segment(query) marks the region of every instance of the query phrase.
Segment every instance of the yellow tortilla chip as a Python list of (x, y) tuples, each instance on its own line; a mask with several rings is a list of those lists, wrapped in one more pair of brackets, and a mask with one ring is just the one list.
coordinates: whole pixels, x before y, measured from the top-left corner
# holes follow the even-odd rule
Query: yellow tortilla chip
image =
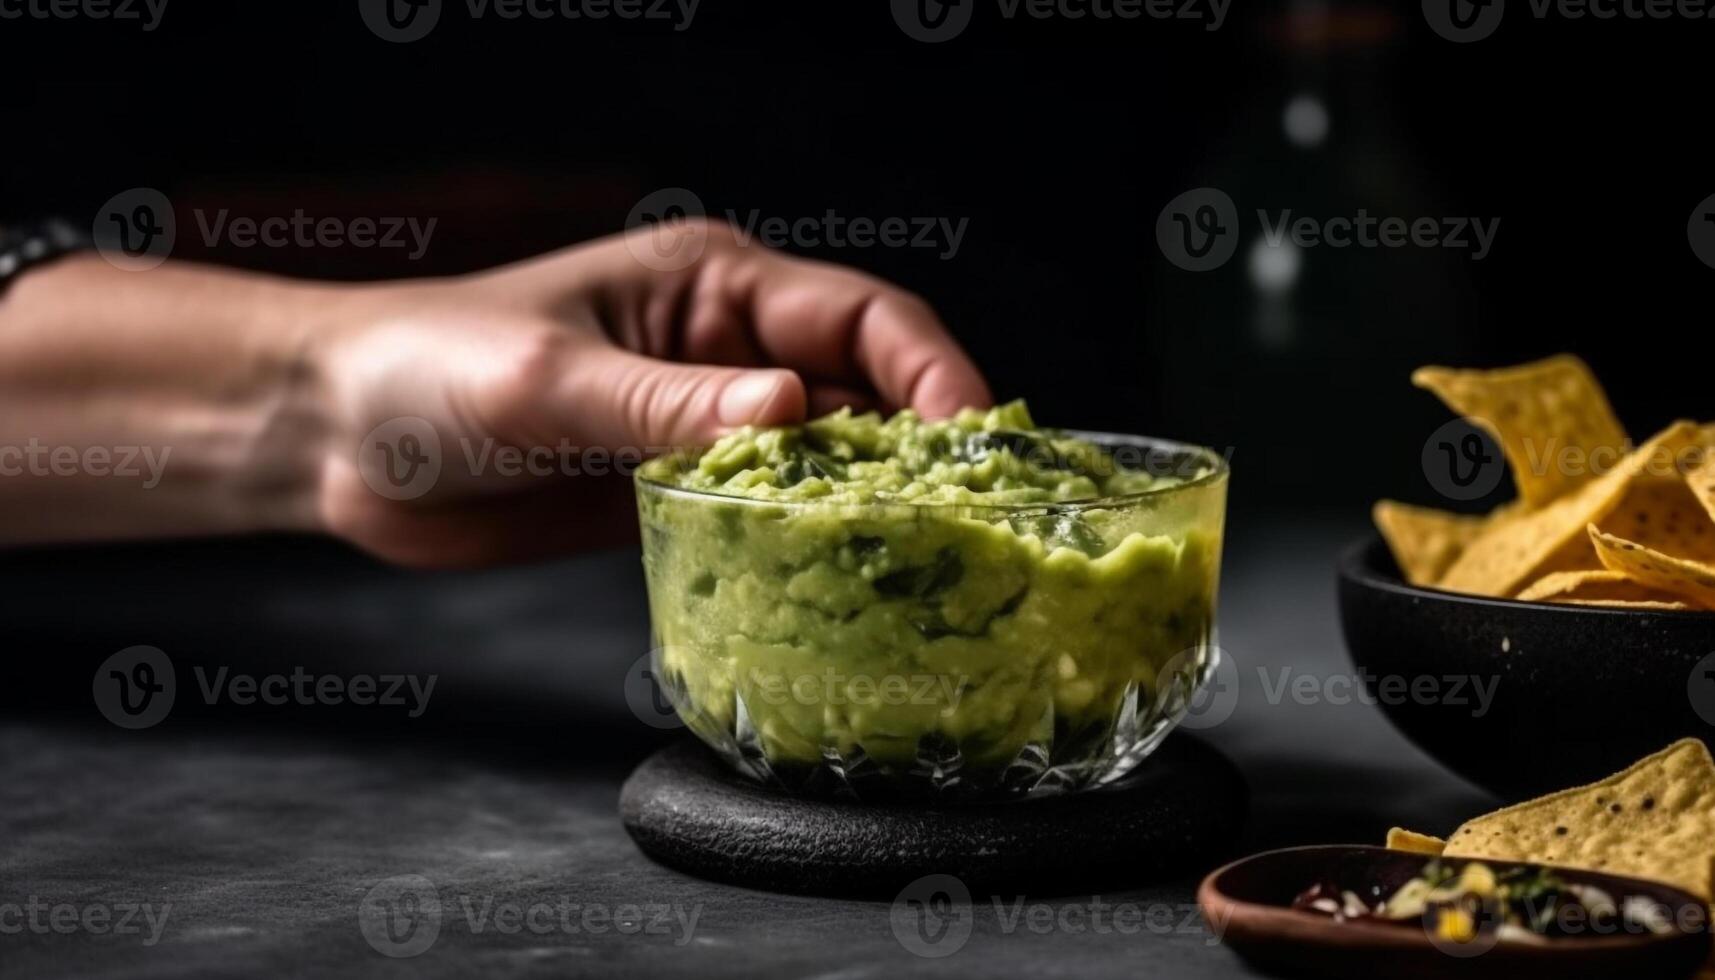
[(1373, 520), (1389, 547), (1407, 581), (1413, 584), (1433, 584), (1452, 563), (1469, 543), (1476, 538), (1490, 522), (1490, 518), (1477, 515), (1465, 515), (1384, 500), (1373, 507)]
[(1715, 897), (1715, 764), (1702, 740), (1686, 738), (1604, 780), (1523, 803), (1468, 821), (1450, 836), (1445, 852), (1448, 857), (1534, 862), (1658, 880), (1692, 892), (1707, 902)]
[(1387, 849), (1432, 855), (1439, 855), (1443, 852), (1446, 842), (1439, 838), (1397, 827), (1389, 829), (1386, 842)]
[(1678, 471), (1682, 454), (1693, 445), (1698, 430), (1691, 422), (1677, 422), (1625, 458), (1605, 474), (1546, 506), (1493, 526), (1469, 544), (1437, 584), (1440, 588), (1483, 595), (1507, 596), (1547, 573), (1566, 569), (1567, 555), (1579, 556), (1585, 547), (1579, 542), (1585, 527), (1606, 518), (1621, 501), (1631, 484), (1639, 478), (1670, 476)]
[(1645, 610), (1687, 610), (1695, 608), (1685, 602), (1673, 599), (1657, 600), (1623, 600), (1605, 599), (1599, 600), (1577, 599), (1556, 599), (1549, 602), (1572, 605)]
[[(1707, 453), (1702, 463), (1686, 474), (1687, 488), (1705, 510), (1712, 520), (1715, 520), (1715, 453)], [(1711, 440), (1703, 443), (1707, 447), (1715, 443), (1715, 426), (1708, 426), (1703, 431), (1706, 439)]]
[(1605, 569), (1553, 572), (1539, 579), (1519, 592), (1516, 598), (1522, 601), (1535, 601), (1581, 603), (1674, 601), (1674, 597), (1636, 582), (1623, 573)]
[(1574, 535), (1567, 543), (1558, 548), (1535, 568), (1531, 574), (1536, 580), (1558, 573), (1573, 573), (1605, 570), (1596, 555), (1587, 535)]
[(1489, 431), (1496, 437), (1511, 469), (1522, 500), (1530, 507), (1541, 507), (1597, 477), (1602, 468), (1618, 461), (1628, 440), (1598, 382), (1581, 359), (1565, 354), (1516, 367), (1484, 371), (1426, 367), (1413, 373), (1413, 383), (1436, 394), (1454, 411)]
[[(1621, 501), (1610, 514), (1597, 522), (1599, 528), (1604, 532), (1676, 557), (1708, 562), (1715, 561), (1715, 523), (1694, 494), (1689, 478), (1676, 475), (1640, 478), (1629, 487)], [(1715, 481), (1714, 473), (1708, 479)]]
[(1642, 545), (1608, 534), (1591, 524), (1587, 530), (1601, 560), (1609, 569), (1620, 572), (1645, 585), (1675, 594), (1707, 608), (1715, 608), (1715, 565), (1667, 555)]

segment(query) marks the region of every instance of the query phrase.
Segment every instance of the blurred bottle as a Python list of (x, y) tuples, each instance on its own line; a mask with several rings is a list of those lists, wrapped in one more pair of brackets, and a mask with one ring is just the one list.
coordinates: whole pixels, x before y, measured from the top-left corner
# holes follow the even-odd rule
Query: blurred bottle
[[(1292, 242), (1291, 223), (1308, 217), (1326, 232), (1330, 219), (1435, 219), (1462, 214), (1415, 162), (1395, 98), (1404, 25), (1393, 11), (1373, 4), (1289, 0), (1256, 39), (1259, 64), (1247, 100), (1233, 112), (1229, 144), (1211, 146), (1207, 165), (1187, 173), (1184, 187), (1162, 188), (1154, 206), (1161, 209), (1179, 192), (1206, 185), (1224, 192), (1233, 201), (1235, 242), (1229, 259), (1211, 271), (1186, 271), (1158, 251), (1150, 256), (1148, 335), (1160, 366), (1159, 415), (1173, 433), (1231, 443), (1239, 454), (1234, 494), (1251, 502), (1309, 500), (1344, 505), (1382, 492), (1409, 493), (1423, 478), (1407, 465), (1417, 457), (1413, 428), (1375, 407), (1408, 398), (1407, 375), (1412, 367), (1463, 348), (1461, 324), (1470, 322), (1473, 232), (1465, 227), (1466, 248), (1316, 244), (1306, 248)], [(1171, 222), (1192, 237), (1217, 224), (1207, 212)], [(1384, 461), (1364, 448), (1378, 445), (1403, 447)], [(1247, 488), (1243, 473), (1268, 474)]]

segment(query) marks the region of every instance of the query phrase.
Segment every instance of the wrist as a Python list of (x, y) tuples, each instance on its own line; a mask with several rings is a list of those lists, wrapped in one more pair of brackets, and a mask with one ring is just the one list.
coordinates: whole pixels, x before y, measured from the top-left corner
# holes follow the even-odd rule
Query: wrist
[(0, 487), (21, 499), (58, 499), (67, 521), (57, 526), (0, 527), (0, 539), (35, 540), (319, 530), (316, 501), (333, 419), (317, 339), (327, 328), (328, 294), (340, 289), (172, 262), (147, 272), (123, 272), (88, 252), (24, 274), (0, 302), (0, 406), (12, 418), (0, 420), (5, 442), (104, 448), (106, 452), (137, 450), (161, 462), (149, 479), (130, 479), (112, 472), (44, 475)]
[(329, 460), (342, 440), (330, 371), (330, 338), (338, 329), (337, 311), (347, 302), (342, 287), (264, 277), (248, 277), (252, 280), (234, 294), (226, 316), (244, 345), (236, 361), (241, 366), (233, 398), (223, 400), (224, 424), (241, 435), (242, 454), (227, 471), (227, 500), (244, 531), (325, 532), (320, 496)]

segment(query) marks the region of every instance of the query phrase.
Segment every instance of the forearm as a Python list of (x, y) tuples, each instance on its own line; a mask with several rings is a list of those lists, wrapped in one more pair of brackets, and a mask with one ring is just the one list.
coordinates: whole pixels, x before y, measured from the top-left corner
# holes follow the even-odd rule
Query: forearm
[(338, 290), (241, 273), (170, 264), (142, 274), (116, 270), (94, 255), (81, 254), (25, 274), (0, 301), (0, 544), (314, 528), (317, 524), (316, 493), (329, 427), (316, 351), (318, 317)]

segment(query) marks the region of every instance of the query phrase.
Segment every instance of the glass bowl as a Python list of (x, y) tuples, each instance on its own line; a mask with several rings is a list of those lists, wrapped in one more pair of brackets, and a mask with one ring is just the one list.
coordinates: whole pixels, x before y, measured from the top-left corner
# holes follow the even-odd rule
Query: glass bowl
[(765, 501), (680, 488), (658, 479), (695, 460), (656, 460), (636, 480), (652, 626), (654, 674), (687, 727), (741, 773), (797, 792), (871, 799), (1035, 796), (1102, 784), (1124, 775), (1161, 743), (1213, 670), (1215, 612), (1228, 471), (1224, 458), (1208, 449), (1137, 437), (1069, 431), (1108, 450), (1114, 465), (1183, 481), (1133, 494), (1066, 503), (1005, 506)]

